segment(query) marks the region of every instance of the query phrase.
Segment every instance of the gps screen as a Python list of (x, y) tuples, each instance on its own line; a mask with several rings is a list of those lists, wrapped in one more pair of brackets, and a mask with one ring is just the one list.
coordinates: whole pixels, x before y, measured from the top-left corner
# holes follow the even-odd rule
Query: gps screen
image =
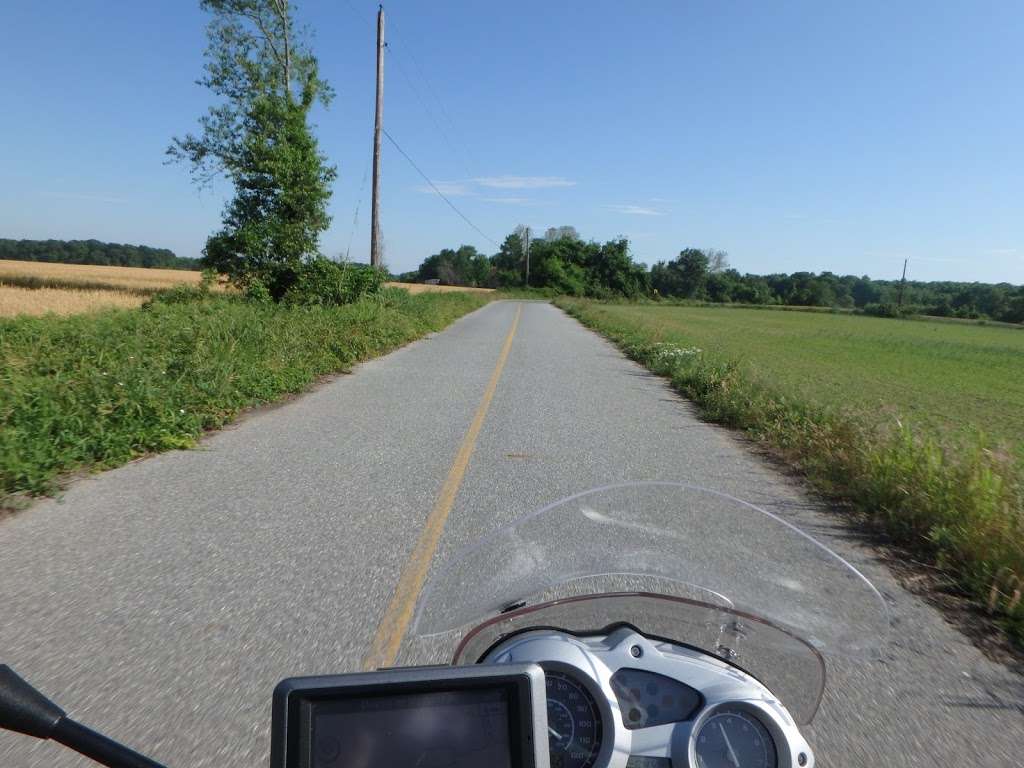
[(311, 705), (309, 765), (313, 768), (396, 768), (403, 766), (422, 768), (512, 768), (510, 740), (510, 690), (506, 687), (340, 699)]

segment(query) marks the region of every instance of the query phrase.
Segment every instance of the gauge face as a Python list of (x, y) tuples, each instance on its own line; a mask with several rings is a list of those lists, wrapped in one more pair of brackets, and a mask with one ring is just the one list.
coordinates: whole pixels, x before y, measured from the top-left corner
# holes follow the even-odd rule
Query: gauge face
[(591, 768), (595, 763), (601, 746), (602, 726), (600, 713), (596, 703), (589, 692), (583, 685), (564, 673), (545, 670), (550, 760), (551, 768)]
[(702, 725), (696, 736), (695, 749), (697, 768), (776, 768), (777, 759), (775, 745), (768, 731), (756, 717), (742, 710), (728, 709), (716, 712)]

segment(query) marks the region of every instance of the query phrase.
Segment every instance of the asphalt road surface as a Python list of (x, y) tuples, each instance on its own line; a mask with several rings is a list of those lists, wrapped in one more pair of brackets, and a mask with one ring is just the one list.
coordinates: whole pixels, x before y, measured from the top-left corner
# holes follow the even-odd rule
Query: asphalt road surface
[[(206, 440), (198, 450), (168, 453), (79, 481), (59, 500), (47, 500), (0, 522), (0, 660), (10, 664), (81, 719), (173, 766), (261, 766), (268, 762), (270, 693), (285, 676), (358, 670), (373, 657), (418, 661), (396, 638), (424, 576), (454, 551), (521, 514), (587, 488), (628, 480), (675, 480), (713, 488), (764, 506), (826, 542), (873, 580), (889, 604), (894, 627), (882, 660), (833, 667), (821, 711), (806, 732), (822, 766), (1024, 766), (1024, 680), (985, 657), (926, 603), (902, 589), (868, 544), (730, 432), (699, 421), (691, 407), (601, 339), (549, 304), (498, 302), (467, 316), (442, 333), (368, 363), (287, 404), (254, 413)], [(0, 763), (5, 768), (87, 765), (50, 744), (2, 733)]]

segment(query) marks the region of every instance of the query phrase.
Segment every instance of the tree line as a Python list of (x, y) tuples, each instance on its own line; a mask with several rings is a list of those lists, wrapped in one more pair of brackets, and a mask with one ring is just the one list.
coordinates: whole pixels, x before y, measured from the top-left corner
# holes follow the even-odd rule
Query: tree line
[[(945, 281), (937, 282), (874, 280), (866, 276), (803, 272), (762, 275), (742, 274), (729, 266), (728, 253), (715, 249), (684, 248), (675, 259), (657, 262), (649, 269), (631, 258), (628, 240), (618, 239), (602, 244), (583, 241), (573, 227), (550, 228), (542, 239), (530, 241), (529, 287), (553, 293), (606, 298), (611, 297), (690, 300), (707, 302), (840, 308), (884, 316), (915, 314), (977, 319), (984, 318), (1013, 323), (1024, 323), (1024, 286)], [(467, 245), (441, 251), (426, 258), (417, 270), (395, 276), (400, 280), (414, 282), (437, 281), (443, 284), (499, 288), (526, 287), (525, 228), (521, 227), (507, 237), (496, 254), (488, 256)]]
[(7, 260), (112, 266), (197, 270), (201, 269), (200, 260), (177, 256), (172, 250), (145, 246), (102, 242), (94, 239), (84, 240), (26, 240), (0, 239), (0, 259)]

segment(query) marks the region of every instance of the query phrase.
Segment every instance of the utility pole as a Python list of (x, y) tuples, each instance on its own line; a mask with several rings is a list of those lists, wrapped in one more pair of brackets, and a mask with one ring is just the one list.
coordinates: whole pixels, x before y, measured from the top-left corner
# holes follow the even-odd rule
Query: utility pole
[(905, 259), (902, 276), (898, 293), (898, 309), (902, 308), (903, 297), (904, 293), (904, 288), (906, 280), (906, 274), (908, 259)]
[(377, 19), (376, 102), (373, 149), (373, 166), (371, 220), (371, 234), (370, 257), (371, 265), (378, 268), (382, 266), (381, 251), (381, 238), (379, 212), (381, 136), (382, 128), (384, 60), (384, 8), (380, 4)]
[(529, 287), (530, 257), (530, 227), (525, 227), (524, 236), (525, 241), (524, 245), (526, 262), (525, 277), (525, 286)]

